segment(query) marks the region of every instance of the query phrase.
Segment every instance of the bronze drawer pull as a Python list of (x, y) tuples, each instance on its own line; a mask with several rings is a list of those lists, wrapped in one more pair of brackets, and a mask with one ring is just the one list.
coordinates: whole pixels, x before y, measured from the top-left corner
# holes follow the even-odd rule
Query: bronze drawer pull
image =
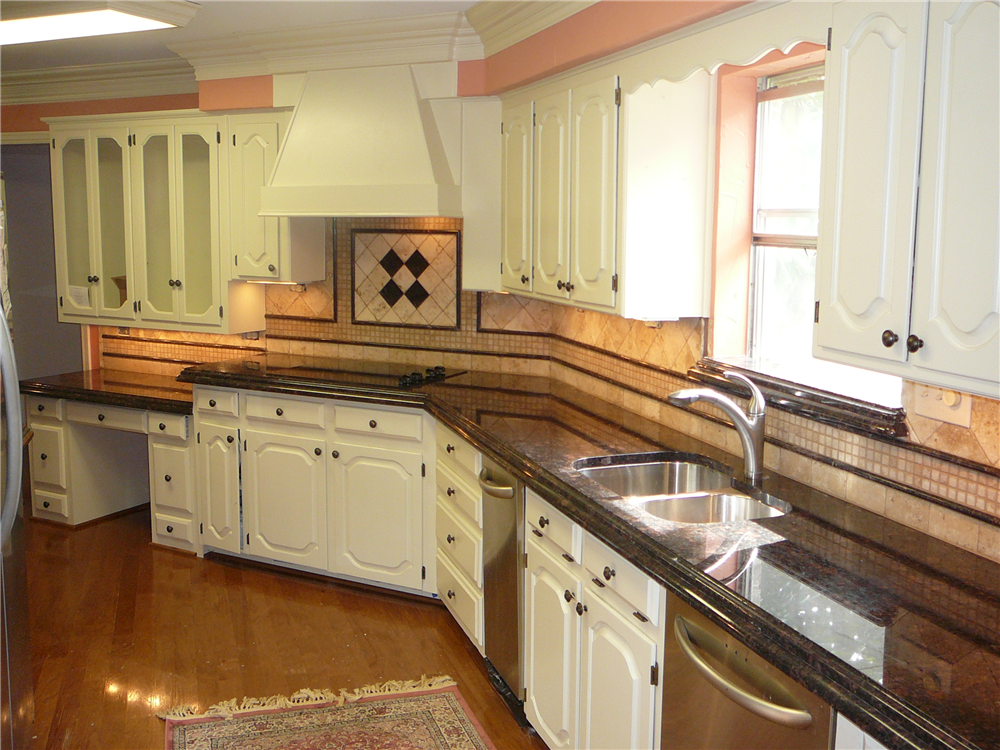
[(275, 273), (276, 269), (275, 265), (269, 263), (268, 267), (268, 271), (271, 273)]
[(100, 413), (98, 415), (98, 420), (100, 421), (104, 421), (105, 419), (105, 415)]
[(604, 578), (609, 581), (616, 575), (616, 571), (607, 566), (604, 567), (603, 574)]
[(576, 606), (576, 611), (579, 616), (582, 616), (584, 612), (589, 611), (585, 604), (584, 606), (582, 603), (578, 602)]
[(337, 459), (340, 455), (339, 451), (335, 450), (331, 452), (332, 458)]
[(231, 435), (230, 435), (226, 437), (227, 443), (231, 443), (230, 444), (234, 442), (234, 437)]
[(43, 507), (45, 508), (49, 508), (50, 506), (50, 502), (48, 501), (43, 501)]
[(564, 593), (564, 599), (568, 602), (569, 602), (576, 598), (575, 595), (571, 591), (567, 589)]
[(283, 415), (283, 409), (281, 408), (277, 408), (275, 412), (278, 417), (279, 415), (279, 417)]
[(43, 461), (47, 460), (47, 454), (45, 453), (41, 453), (40, 455), (40, 459)]
[(44, 411), (45, 408), (43, 404), (38, 404), (37, 409), (40, 412)]
[(448, 534), (446, 538), (446, 542), (450, 544), (455, 542), (456, 541), (456, 537), (450, 534)]
[(451, 497), (452, 496), (456, 494), (456, 492), (453, 488), (449, 487), (448, 487), (446, 491), (447, 496)]
[(592, 582), (598, 586), (599, 588), (603, 588), (607, 585), (595, 576), (593, 579), (592, 577)]
[(571, 563), (575, 563), (575, 558), (567, 553), (562, 553), (562, 557), (566, 560)]
[(539, 526), (540, 528), (544, 528), (551, 522), (543, 516), (539, 516)]
[(639, 611), (633, 611), (633, 616), (637, 618), (640, 622), (645, 623), (650, 620)]
[(369, 421), (369, 424), (370, 428), (374, 429), (377, 427), (377, 423), (374, 419)]
[(314, 453), (317, 457), (322, 455), (322, 449), (318, 447), (314, 448)]
[(532, 529), (532, 533), (536, 535), (537, 537), (542, 538), (544, 537), (544, 534), (536, 529)]
[(158, 426), (161, 431), (165, 430), (167, 428), (166, 427), (165, 423), (160, 422)]
[(171, 475), (165, 475), (164, 478), (165, 481), (169, 483), (171, 480)]
[(168, 534), (173, 532), (173, 526), (169, 525), (165, 527)]
[(450, 599), (454, 599), (455, 597), (455, 592), (452, 590), (448, 590), (446, 596)]
[(213, 408), (216, 407), (216, 402), (214, 399), (210, 399), (209, 402), (209, 406)]
[(446, 452), (450, 454), (451, 453), (453, 453), (456, 449), (454, 445), (448, 444), (446, 446)]

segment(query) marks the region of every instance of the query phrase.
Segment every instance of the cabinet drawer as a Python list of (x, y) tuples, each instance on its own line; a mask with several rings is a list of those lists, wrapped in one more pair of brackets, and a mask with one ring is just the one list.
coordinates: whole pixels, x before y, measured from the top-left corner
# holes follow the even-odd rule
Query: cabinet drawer
[(66, 405), (66, 415), (68, 420), (80, 423), (126, 431), (147, 433), (147, 413), (140, 410), (94, 404), (73, 402)]
[(63, 400), (36, 396), (27, 396), (26, 398), (28, 419), (38, 417), (61, 420), (63, 419)]
[(154, 540), (158, 543), (174, 546), (181, 546), (187, 548), (194, 543), (194, 531), (195, 525), (193, 520), (178, 519), (173, 517), (157, 513), (154, 518)]
[(448, 466), (439, 462), (437, 466), (436, 477), (438, 496), (447, 498), (473, 522), (476, 527), (482, 528), (482, 497), (477, 485), (475, 490), (465, 482), (459, 479)]
[(69, 512), (67, 497), (63, 494), (52, 493), (37, 489), (32, 492), (33, 507), (35, 517), (44, 518), (61, 521), (67, 521)]
[(583, 531), (581, 527), (553, 508), (543, 500), (529, 487), (526, 491), (526, 503), (525, 518), (535, 536), (547, 537), (564, 553), (573, 559), (566, 561), (579, 564), (583, 556)]
[(248, 395), (246, 399), (246, 414), (249, 419), (264, 420), (275, 423), (285, 423), (319, 427), (325, 427), (324, 403), (319, 402), (294, 400), (252, 395)]
[(588, 577), (595, 581), (595, 586), (614, 591), (654, 625), (658, 625), (661, 588), (659, 584), (615, 552), (589, 534), (584, 536), (584, 562), (588, 572)]
[(189, 417), (182, 415), (156, 413), (150, 413), (148, 418), (149, 420), (149, 434), (173, 437), (186, 440), (188, 436), (188, 428)]
[(417, 441), (422, 441), (422, 413), (384, 411), (375, 409), (336, 405), (334, 418), (336, 431), (400, 438)]
[(436, 530), (439, 549), (444, 550), (461, 571), (480, 589), (482, 588), (483, 565), (482, 560), (482, 540), (480, 531), (474, 531), (464, 522), (459, 519), (459, 513), (449, 507), (449, 503), (439, 498), (437, 505)]
[(437, 549), (437, 584), (439, 596), (470, 638), (481, 652), (483, 647), (483, 595), (477, 591), (473, 591), (469, 585), (463, 581), (461, 576), (442, 550)]
[(67, 485), (66, 471), (65, 428), (61, 425), (33, 425), (34, 436), (31, 443), (31, 469), (33, 482), (57, 486), (65, 489)]
[(204, 416), (213, 413), (239, 417), (239, 404), (238, 391), (213, 390), (198, 388), (194, 394), (194, 408)]
[(482, 469), (482, 454), (464, 439), (459, 437), (452, 431), (438, 424), (436, 434), (439, 460), (454, 462), (456, 466), (469, 473), (475, 481)]

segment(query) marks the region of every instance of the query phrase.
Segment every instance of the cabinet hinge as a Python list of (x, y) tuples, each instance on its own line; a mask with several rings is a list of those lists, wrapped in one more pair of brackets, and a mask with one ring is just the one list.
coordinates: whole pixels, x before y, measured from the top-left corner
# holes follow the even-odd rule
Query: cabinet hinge
[(217, 131), (217, 143), (220, 144), (221, 144), (221, 132), (219, 131)]
[(820, 302), (818, 299), (815, 303), (814, 319), (814, 323), (819, 323), (820, 315)]
[(620, 106), (621, 104), (621, 89), (620, 87), (615, 89), (615, 102), (616, 106)]
[(247, 440), (244, 440), (244, 450), (246, 453), (248, 449), (247, 446)]
[(426, 580), (426, 567), (424, 566), (422, 566), (422, 575), (421, 573), (422, 580)]
[(249, 533), (247, 533), (246, 538), (246, 543), (248, 547), (250, 543), (250, 537)]
[(196, 442), (199, 443), (200, 443), (200, 432), (198, 432), (196, 436)]
[(653, 687), (658, 685), (658, 663), (654, 663), (650, 669), (650, 683)]
[(238, 255), (234, 256), (234, 265), (237, 265), (238, 267)]
[(422, 477), (426, 477), (426, 464), (422, 462), (421, 469), (421, 475)]
[(55, 140), (53, 137), (52, 142), (52, 148), (55, 149)]
[(502, 276), (503, 273), (503, 264), (501, 261), (500, 268), (500, 272)]
[(141, 300), (139, 300), (138, 302), (137, 300), (138, 312), (141, 313)]
[(237, 145), (236, 140), (236, 134), (234, 133), (232, 137), (233, 141), (233, 145), (234, 147)]
[(223, 307), (221, 304), (219, 307), (219, 313), (221, 319), (223, 316)]
[(826, 49), (829, 51), (832, 49), (832, 27), (828, 27), (828, 32)]
[(618, 274), (614, 274), (612, 277), (612, 291), (618, 292)]
[(203, 534), (203, 523), (200, 523), (199, 526), (199, 533), (202, 534)]
[(524, 554), (524, 568), (527, 569), (528, 567), (528, 554), (526, 551)]
[(133, 304), (133, 311), (136, 312), (138, 311), (138, 306), (136, 301), (134, 301)]
[(63, 298), (61, 295), (59, 298), (59, 304), (61, 308), (63, 305)]
[(536, 113), (533, 112), (532, 116), (533, 122), (533, 126), (537, 125), (537, 122)]

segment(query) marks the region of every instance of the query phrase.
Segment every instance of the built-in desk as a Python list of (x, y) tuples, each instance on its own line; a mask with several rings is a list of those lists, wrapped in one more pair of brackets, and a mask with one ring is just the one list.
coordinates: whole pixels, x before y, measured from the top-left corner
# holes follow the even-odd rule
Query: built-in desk
[(195, 523), (194, 457), (191, 447), (191, 388), (168, 377), (115, 371), (95, 370), (21, 382), (21, 391), (25, 397), (26, 421), (35, 435), (29, 451), (33, 517), (75, 526), (150, 503), (153, 542), (191, 551), (199, 551)]

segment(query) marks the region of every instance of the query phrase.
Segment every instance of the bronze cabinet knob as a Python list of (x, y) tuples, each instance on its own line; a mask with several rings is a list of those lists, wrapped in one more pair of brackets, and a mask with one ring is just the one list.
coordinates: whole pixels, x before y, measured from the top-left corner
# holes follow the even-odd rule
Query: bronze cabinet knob
[(520, 279), (521, 283), (523, 284), (527, 284), (530, 280), (528, 276), (524, 275), (522, 275)]
[(322, 454), (322, 449), (318, 447), (317, 446), (314, 450), (314, 454), (317, 456), (321, 456)]
[(906, 347), (909, 353), (914, 353), (924, 346), (924, 341), (917, 336), (911, 333), (906, 340)]
[(41, 453), (40, 455), (40, 459), (43, 461), (47, 460), (47, 454), (45, 453)]
[(105, 419), (105, 415), (99, 413), (98, 416), (98, 420), (100, 421), (104, 421)]
[(446, 538), (446, 542), (450, 544), (455, 542), (456, 541), (456, 537), (450, 534), (448, 534)]
[(564, 598), (566, 602), (570, 602), (574, 597), (575, 599), (575, 595), (567, 589), (564, 592)]
[(173, 526), (169, 525), (165, 527), (168, 534), (173, 532)]
[(370, 428), (374, 429), (377, 427), (377, 423), (375, 419), (371, 420), (370, 420), (369, 424)]
[(160, 422), (158, 426), (159, 430), (163, 431), (167, 428), (166, 427), (165, 423)]
[(269, 264), (268, 267), (268, 271), (272, 273), (276, 272), (276, 268), (273, 264)]
[(39, 412), (43, 412), (45, 407), (44, 406), (43, 404), (38, 404), (37, 409)]
[(283, 415), (283, 409), (281, 408), (277, 408), (275, 411), (276, 415), (280, 417), (281, 416)]
[(616, 574), (615, 570), (607, 566), (606, 565), (603, 571), (604, 578), (609, 582)]
[(544, 517), (545, 516), (540, 516), (539, 519), (539, 524), (540, 528), (544, 528), (549, 524), (549, 520)]
[(898, 335), (890, 329), (886, 329), (881, 336), (881, 343), (887, 348), (891, 348), (899, 339)]
[(557, 284), (557, 289), (560, 290), (564, 290), (566, 287), (566, 283), (558, 279)]
[(452, 453), (456, 450), (454, 445), (448, 444), (446, 446), (446, 452), (450, 454), (451, 453)]
[(231, 443), (230, 444), (234, 442), (234, 437), (231, 435), (230, 435), (226, 437), (227, 443)]
[(50, 506), (50, 502), (48, 501), (43, 501), (43, 507), (45, 508), (49, 508)]
[(456, 492), (453, 488), (449, 487), (448, 487), (446, 491), (447, 496), (452, 496), (456, 494)]
[(446, 595), (449, 599), (453, 599), (455, 596), (455, 592), (452, 590), (448, 590)]
[(165, 481), (169, 483), (171, 480), (171, 475), (165, 475), (164, 478)]
[(333, 450), (331, 454), (333, 459), (338, 459), (340, 455), (339, 451), (335, 450)]
[(216, 407), (216, 402), (214, 399), (210, 399), (209, 402), (209, 406), (213, 408)]
[(586, 606), (579, 602), (578, 602), (576, 606), (576, 611), (579, 616), (582, 616), (588, 609)]

